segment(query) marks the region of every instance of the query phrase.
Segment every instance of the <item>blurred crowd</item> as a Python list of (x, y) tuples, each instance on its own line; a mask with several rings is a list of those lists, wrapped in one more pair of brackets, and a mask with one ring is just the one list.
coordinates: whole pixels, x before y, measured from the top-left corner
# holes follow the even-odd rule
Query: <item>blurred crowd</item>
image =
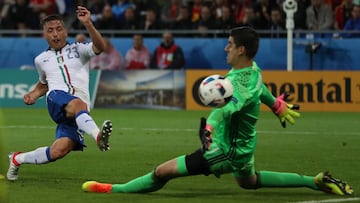
[[(265, 30), (269, 31), (268, 37), (282, 37), (279, 31), (285, 31), (286, 16), (283, 10), (283, 0), (80, 0), (76, 1), (68, 0), (2, 0), (0, 4), (0, 29), (5, 29), (12, 30), (16, 29), (25, 30), (39, 30), (39, 20), (46, 15), (57, 13), (63, 16), (69, 30), (79, 30), (84, 29), (81, 24), (77, 21), (74, 11), (77, 5), (85, 5), (92, 13), (91, 19), (99, 30), (141, 30), (145, 31), (154, 30), (196, 30), (200, 31), (209, 30), (226, 30), (236, 26), (249, 25), (258, 30)], [(295, 30), (309, 30), (318, 31), (341, 30), (360, 30), (360, 0), (297, 0), (298, 8), (294, 16), (295, 24)]]
[[(175, 42), (173, 35), (170, 31), (165, 31), (162, 35), (162, 40), (160, 44), (151, 52), (144, 43), (142, 34), (134, 34), (132, 40), (132, 47), (126, 51), (124, 58), (122, 53), (113, 46), (111, 39), (106, 37), (105, 40), (106, 44), (104, 52), (99, 55), (93, 57), (90, 61), (90, 68), (96, 70), (139, 70), (148, 69), (171, 70), (175, 70), (184, 69), (186, 61), (184, 55), (182, 48), (178, 45)], [(76, 36), (76, 40), (81, 43), (87, 42), (87, 35), (79, 34)]]

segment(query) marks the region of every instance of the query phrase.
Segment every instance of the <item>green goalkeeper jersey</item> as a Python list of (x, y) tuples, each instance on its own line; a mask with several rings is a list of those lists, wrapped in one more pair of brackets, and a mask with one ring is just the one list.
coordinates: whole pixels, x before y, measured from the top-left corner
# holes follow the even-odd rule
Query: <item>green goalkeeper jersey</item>
[(263, 83), (260, 69), (254, 61), (252, 66), (240, 69), (231, 69), (226, 76), (231, 82), (234, 88), (232, 100), (228, 104), (221, 108), (216, 108), (212, 110), (207, 120), (207, 124), (210, 124), (213, 128), (213, 139), (223, 151), (223, 152), (232, 162), (247, 162), (252, 156), (255, 150), (257, 137), (256, 126), (260, 110), (261, 100), (265, 98), (267, 105), (272, 105), (275, 99), (271, 94)]

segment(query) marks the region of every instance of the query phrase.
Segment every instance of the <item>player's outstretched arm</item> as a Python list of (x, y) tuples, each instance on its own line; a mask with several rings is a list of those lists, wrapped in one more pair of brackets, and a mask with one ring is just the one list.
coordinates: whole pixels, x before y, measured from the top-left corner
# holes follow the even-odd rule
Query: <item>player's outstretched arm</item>
[(276, 99), (266, 86), (265, 84), (262, 84), (262, 92), (260, 96), (261, 102), (268, 106), (271, 109), (275, 102), (275, 98)]
[(35, 104), (36, 100), (44, 95), (45, 95), (48, 90), (48, 86), (47, 84), (43, 84), (39, 82), (38, 82), (33, 90), (29, 92), (24, 95), (23, 100), (25, 104), (30, 105)]
[(95, 27), (92, 22), (90, 16), (91, 14), (89, 10), (87, 10), (87, 8), (80, 6), (78, 6), (76, 11), (78, 20), (85, 26), (93, 43), (93, 49), (96, 54), (98, 54), (105, 50), (105, 43), (100, 33)]
[(294, 118), (296, 118), (300, 117), (300, 113), (299, 113), (293, 110), (299, 110), (300, 106), (296, 104), (287, 104), (286, 99), (289, 95), (286, 93), (281, 94), (280, 96), (275, 98), (265, 85), (263, 83), (262, 88), (262, 93), (260, 98), (262, 103), (266, 104), (273, 112), (279, 119), (282, 127), (285, 128), (286, 126), (286, 121), (292, 124), (296, 123)]
[(291, 124), (295, 124), (295, 118), (299, 118), (301, 114), (293, 110), (299, 110), (300, 108), (300, 106), (296, 104), (289, 104), (286, 102), (286, 98), (290, 95), (286, 92), (280, 95), (281, 96), (276, 97), (274, 105), (271, 108), (274, 114), (277, 115), (283, 128), (287, 127), (286, 126), (286, 122), (288, 122)]

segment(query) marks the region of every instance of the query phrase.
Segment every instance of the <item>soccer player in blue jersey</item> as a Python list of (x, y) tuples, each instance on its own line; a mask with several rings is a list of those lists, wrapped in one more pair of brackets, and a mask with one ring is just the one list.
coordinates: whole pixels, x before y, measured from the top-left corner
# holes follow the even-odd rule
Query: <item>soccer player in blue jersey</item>
[(222, 108), (213, 109), (207, 119), (202, 119), (199, 133), (203, 144), (202, 148), (189, 155), (182, 155), (159, 165), (152, 171), (145, 175), (122, 184), (113, 184), (90, 181), (83, 183), (82, 189), (87, 192), (110, 193), (140, 193), (151, 192), (159, 190), (170, 180), (174, 178), (203, 174), (208, 175), (213, 174), (218, 177), (223, 174), (232, 173), (238, 185), (246, 189), (256, 189), (266, 187), (304, 187), (340, 195), (348, 195), (354, 192), (346, 182), (334, 178), (327, 172), (322, 172), (314, 177), (292, 173), (265, 171), (256, 171), (254, 167), (254, 155), (257, 139), (256, 125), (260, 111), (260, 102), (266, 103), (279, 118), (284, 127), (287, 121), (294, 125), (294, 118), (301, 116), (298, 112), (294, 111), (294, 105), (286, 103), (284, 94), (276, 98), (267, 89), (263, 82), (260, 69), (253, 59), (258, 51), (259, 39), (257, 32), (249, 27), (239, 27), (231, 30), (225, 50), (227, 54), (227, 61), (232, 67), (226, 76), (232, 83), (234, 91), (232, 100)]
[(18, 172), (21, 164), (45, 164), (62, 158), (73, 150), (83, 150), (84, 144), (83, 134), (86, 133), (94, 138), (101, 151), (105, 151), (109, 149), (109, 139), (112, 129), (112, 124), (110, 120), (105, 121), (100, 129), (89, 114), (90, 108), (89, 83), (89, 63), (90, 57), (101, 53), (104, 49), (105, 43), (101, 35), (94, 26), (90, 19), (90, 12), (84, 7), (78, 6), (76, 11), (78, 20), (85, 26), (92, 41), (89, 43), (72, 43), (70, 44), (66, 41), (67, 37), (67, 32), (63, 19), (58, 15), (52, 15), (47, 17), (42, 20), (43, 34), (50, 47), (35, 58), (35, 65), (39, 75), (39, 80), (34, 89), (25, 95), (23, 99), (25, 104), (30, 105), (34, 104), (38, 98), (46, 95), (48, 110), (51, 117), (57, 124), (54, 143), (50, 146), (40, 147), (32, 151), (26, 152), (13, 152), (9, 154), (9, 159), (10, 163), (7, 175), (8, 180), (18, 180)]

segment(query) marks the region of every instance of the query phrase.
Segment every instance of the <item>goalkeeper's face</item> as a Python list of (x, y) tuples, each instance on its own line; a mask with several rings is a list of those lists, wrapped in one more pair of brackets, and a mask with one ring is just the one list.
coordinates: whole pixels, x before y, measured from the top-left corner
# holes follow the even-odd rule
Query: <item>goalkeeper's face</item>
[(227, 54), (227, 55), (226, 59), (228, 64), (234, 67), (236, 67), (238, 63), (239, 63), (241, 58), (240, 56), (244, 55), (244, 53), (243, 46), (236, 46), (235, 41), (234, 43), (234, 39), (231, 35), (228, 40), (228, 42), (224, 49), (224, 50)]

